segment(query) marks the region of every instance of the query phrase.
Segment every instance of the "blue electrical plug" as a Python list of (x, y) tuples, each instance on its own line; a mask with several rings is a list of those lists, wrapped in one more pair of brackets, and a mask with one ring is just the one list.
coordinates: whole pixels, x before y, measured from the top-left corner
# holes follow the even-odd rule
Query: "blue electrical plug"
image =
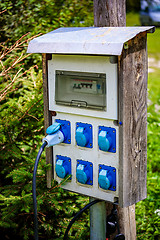
[(53, 134), (59, 130), (61, 125), (60, 123), (54, 122), (52, 125), (47, 128), (46, 132), (48, 135), (52, 135)]
[(78, 182), (82, 184), (94, 185), (93, 184), (93, 163), (86, 161), (81, 160), (77, 160), (76, 176)]
[(55, 170), (58, 177), (63, 179), (64, 178), (68, 175), (72, 174), (71, 173), (71, 159), (68, 157), (63, 156), (59, 155), (57, 155), (56, 158), (57, 158), (56, 161)]
[(98, 141), (99, 149), (106, 152), (111, 152), (115, 153), (116, 151), (116, 129), (114, 128), (102, 126), (99, 126)]
[(109, 174), (108, 176), (108, 170), (106, 170), (102, 169), (99, 174), (98, 180), (99, 186), (103, 189), (108, 190), (109, 188), (112, 184), (112, 178)]
[(64, 143), (70, 144), (71, 142), (71, 137), (70, 122), (65, 120), (56, 120), (52, 125), (47, 128), (46, 132), (48, 135), (42, 140), (43, 144), (45, 142), (47, 142), (47, 147), (53, 146), (63, 142)]
[(90, 124), (78, 122), (76, 124), (76, 132), (75, 137), (77, 145), (83, 147), (92, 148), (93, 146), (93, 141), (92, 137), (93, 139), (92, 132), (92, 125)]
[(63, 143), (70, 144), (71, 144), (71, 130), (70, 121), (58, 119), (57, 120), (56, 118), (55, 123), (60, 124), (60, 129), (64, 136), (64, 140)]
[(43, 142), (47, 142), (46, 148), (47, 147), (48, 147), (56, 145), (64, 141), (64, 135), (60, 129), (61, 125), (61, 124), (54, 123), (54, 124), (48, 127), (46, 131), (49, 134), (44, 138), (43, 138), (42, 142), (45, 143)]
[(105, 190), (117, 191), (116, 190), (116, 169), (113, 167), (103, 165), (99, 165), (99, 174), (98, 179), (99, 187)]

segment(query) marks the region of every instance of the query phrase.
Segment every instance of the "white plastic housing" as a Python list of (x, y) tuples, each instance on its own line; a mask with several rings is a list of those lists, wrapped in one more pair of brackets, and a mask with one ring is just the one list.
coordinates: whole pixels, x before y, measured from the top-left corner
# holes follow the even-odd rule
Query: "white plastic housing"
[[(117, 120), (117, 64), (110, 63), (110, 57), (106, 56), (92, 56), (70, 55), (52, 55), (52, 60), (48, 61), (48, 69), (49, 91), (49, 110), (54, 111), (74, 114), (86, 116)], [(55, 99), (55, 71), (58, 70), (71, 71), (80, 72), (101, 73), (106, 74), (106, 111), (100, 111), (89, 109), (73, 107), (65, 106), (56, 104)]]
[[(119, 177), (119, 148), (118, 144), (119, 140), (119, 127), (114, 125), (114, 120), (117, 120), (118, 113), (117, 102), (118, 97), (117, 96), (117, 64), (110, 63), (110, 56), (105, 56), (61, 55), (52, 55), (52, 60), (48, 60), (48, 70), (49, 92), (49, 111), (56, 111), (57, 115), (51, 119), (53, 123), (57, 119), (70, 121), (71, 131), (71, 144), (61, 143), (53, 147), (53, 167), (56, 163), (56, 156), (60, 155), (68, 157), (71, 159), (71, 165), (72, 179), (61, 186), (65, 189), (82, 194), (112, 202), (117, 202), (119, 195), (118, 189), (119, 183), (118, 181)], [(88, 109), (56, 104), (55, 98), (56, 72), (57, 70), (62, 71), (73, 71), (81, 73), (101, 73), (106, 75), (106, 108), (102, 110)], [(103, 126), (115, 128), (116, 132), (116, 153), (101, 151), (98, 146), (98, 132), (99, 126)], [(116, 190), (114, 191), (100, 189), (98, 182), (98, 173), (100, 164), (113, 167), (116, 169)], [(91, 124), (93, 131), (93, 148), (81, 147), (77, 146), (75, 138), (76, 128), (76, 122)], [(76, 174), (77, 160), (87, 161), (93, 163), (93, 185), (80, 184), (76, 179)], [(54, 166), (54, 178), (60, 183), (62, 180), (56, 174)]]

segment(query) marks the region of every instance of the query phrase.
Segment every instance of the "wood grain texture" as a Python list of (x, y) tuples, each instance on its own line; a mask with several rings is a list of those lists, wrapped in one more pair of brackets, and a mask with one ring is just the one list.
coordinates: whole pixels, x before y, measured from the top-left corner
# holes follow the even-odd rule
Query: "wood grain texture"
[(120, 0), (122, 1), (116, 0), (94, 0), (94, 26), (97, 27), (115, 27), (126, 26), (126, 0)]
[[(117, 206), (118, 214), (118, 220), (119, 224), (120, 232), (121, 233), (125, 235), (125, 239), (128, 240), (136, 240), (136, 229), (135, 212), (135, 204), (134, 204), (130, 206), (125, 208), (120, 208), (122, 207)], [(106, 202), (106, 215), (108, 216), (110, 214), (113, 207), (113, 204)], [(114, 237), (118, 234), (118, 230), (116, 230), (116, 232), (110, 235), (110, 240), (114, 239)]]
[(128, 42), (128, 49), (124, 50), (122, 54), (119, 58), (119, 119), (123, 124), (119, 127), (120, 143), (120, 180), (123, 184), (120, 184), (120, 205), (127, 206), (131, 205), (145, 198), (147, 190), (146, 189), (147, 160), (147, 74), (147, 60), (146, 41), (147, 37), (145, 32), (144, 34), (140, 34), (133, 39)]
[[(43, 90), (44, 108), (44, 126), (45, 132), (49, 125), (51, 125), (52, 121), (50, 112), (49, 111), (49, 104), (48, 87), (48, 61), (51, 57), (51, 55), (49, 54), (42, 54), (42, 61), (43, 79)], [(51, 167), (52, 165), (53, 149), (51, 146), (50, 148), (46, 148), (46, 164), (51, 164)], [(53, 175), (52, 167), (51, 168), (47, 170), (47, 187), (50, 188), (51, 188), (51, 182)]]
[(136, 229), (135, 212), (135, 204), (125, 208), (120, 208), (119, 206), (118, 211), (119, 222), (121, 233), (123, 233), (125, 235), (125, 239), (128, 240), (136, 240)]

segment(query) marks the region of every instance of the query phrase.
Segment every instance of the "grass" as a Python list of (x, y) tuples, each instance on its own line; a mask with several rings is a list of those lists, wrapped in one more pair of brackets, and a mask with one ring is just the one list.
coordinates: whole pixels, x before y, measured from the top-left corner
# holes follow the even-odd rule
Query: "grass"
[(160, 40), (160, 28), (156, 28), (155, 32), (152, 34), (148, 34), (148, 42), (147, 40), (148, 44), (148, 51), (149, 57), (153, 57), (157, 60), (160, 60), (160, 42), (159, 44)]
[[(153, 34), (149, 34), (147, 35), (148, 41), (148, 53), (149, 57), (153, 57), (158, 60), (159, 58), (160, 60), (160, 43), (159, 45), (160, 37), (160, 28), (156, 28), (155, 32)], [(127, 13), (126, 20), (126, 25), (129, 26), (140, 26), (140, 22), (139, 13), (129, 12), (131, 13)]]
[(127, 12), (126, 21), (126, 26), (140, 26), (139, 13), (129, 12), (128, 14)]

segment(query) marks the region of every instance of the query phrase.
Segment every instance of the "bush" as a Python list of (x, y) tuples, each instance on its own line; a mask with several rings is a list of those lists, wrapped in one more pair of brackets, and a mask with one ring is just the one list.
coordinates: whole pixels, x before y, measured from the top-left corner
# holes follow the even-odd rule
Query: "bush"
[(77, 26), (88, 26), (93, 25), (93, 0), (80, 0), (82, 1), (74, 0), (53, 0), (55, 1), (47, 0), (38, 1), (36, 0), (13, 0), (15, 1), (5, 0), (6, 1), (1, 0), (1, 10), (7, 10), (7, 12), (0, 16), (0, 21), (2, 24), (1, 28), (1, 32), (2, 32), (0, 41), (3, 42), (6, 40), (12, 42), (12, 43), (28, 32), (31, 32), (32, 36), (41, 33), (45, 33), (53, 30), (60, 27)]
[[(91, 1), (61, 1), (57, 1), (51, 2), (46, 0), (40, 3), (35, 1), (27, 1), (1, 1), (2, 10), (7, 9), (3, 18), (3, 24), (1, 30), (1, 40), (7, 40), (0, 45), (1, 52), (0, 55), (0, 76), (1, 80), (0, 93), (1, 108), (0, 113), (0, 122), (1, 126), (0, 133), (0, 156), (1, 162), (0, 171), (1, 175), (0, 190), (1, 190), (0, 199), (1, 210), (0, 217), (0, 223), (1, 239), (33, 239), (33, 208), (31, 192), (33, 165), (44, 134), (42, 75), (42, 72), (37, 65), (32, 66), (33, 64), (41, 62), (41, 55), (35, 56), (25, 55), (26, 50), (26, 46), (34, 33), (40, 31), (45, 32), (60, 26), (65, 26), (65, 24), (76, 24), (80, 20), (85, 21), (79, 24), (82, 25), (88, 19), (84, 17), (90, 9), (83, 10), (83, 5), (89, 6)], [(54, 181), (51, 189), (46, 189), (46, 171), (49, 166), (46, 166), (44, 155), (38, 167), (37, 187), (37, 191), (39, 226), (40, 239), (44, 238), (49, 239), (62, 239), (65, 230), (69, 220), (85, 203), (89, 199), (72, 193), (64, 192)], [(86, 230), (88, 235), (88, 219), (84, 217), (84, 223), (80, 218), (77, 224), (75, 223), (73, 229), (70, 234), (72, 239), (79, 236), (83, 236)], [(32, 30), (32, 34), (26, 34), (28, 30)], [(25, 35), (15, 42), (23, 33)], [(80, 12), (79, 18), (75, 13)]]
[[(0, 99), (1, 103), (0, 116), (0, 122), (1, 126), (0, 133), (0, 172), (1, 176), (0, 183), (0, 204), (1, 208), (0, 219), (0, 225), (1, 239), (33, 239), (33, 208), (31, 192), (33, 165), (44, 134), (42, 75), (40, 64), (41, 60), (41, 55), (25, 55), (27, 44), (30, 36), (41, 32), (45, 33), (61, 26), (78, 26), (93, 25), (92, 1), (70, 1), (52, 1), (46, 0), (39, 2), (35, 0), (26, 1), (20, 0), (10, 1), (1, 1), (1, 6), (2, 10), (8, 9), (3, 15), (3, 24), (1, 30), (1, 40), (6, 41), (0, 45), (0, 78), (1, 82), (0, 89)], [(155, 82), (155, 79), (150, 80), (149, 89), (148, 126), (148, 195), (147, 199), (137, 204), (136, 208), (137, 230), (137, 239), (159, 239), (159, 217), (160, 201), (158, 201), (160, 195), (159, 174), (160, 167), (159, 158), (159, 100), (160, 93), (158, 88), (159, 76)], [(64, 191), (53, 180), (52, 189), (46, 189), (46, 171), (49, 166), (46, 166), (44, 154), (38, 167), (37, 186), (38, 214), (40, 239), (62, 239), (69, 220), (76, 212), (86, 204), (88, 198)], [(86, 213), (74, 225), (70, 233), (70, 239), (89, 239), (89, 221)], [(31, 35), (24, 35), (30, 30)]]
[[(31, 39), (25, 39), (26, 35), (9, 48), (4, 44), (1, 45), (2, 49), (1, 56), (1, 113), (0, 123), (2, 127), (0, 131), (0, 137), (1, 179), (1, 193), (0, 197), (1, 213), (0, 223), (1, 239), (12, 239), (14, 236), (17, 239), (33, 239), (33, 218), (32, 189), (32, 183), (33, 167), (37, 152), (41, 144), (42, 137), (44, 134), (42, 79), (42, 71), (37, 69), (37, 65), (27, 70), (24, 69), (22, 63), (27, 56), (23, 56), (23, 46)], [(79, 208), (83, 207), (87, 198), (81, 197), (72, 193), (64, 192), (54, 181), (51, 189), (46, 189), (46, 171), (49, 166), (46, 167), (44, 155), (38, 168), (37, 187), (38, 215), (40, 224), (39, 229), (40, 239), (61, 239), (64, 234), (65, 229), (69, 219)], [(82, 233), (80, 227), (86, 229), (87, 225), (83, 223), (79, 226), (80, 221), (75, 227), (72, 234), (74, 240), (77, 233), (80, 237)]]

